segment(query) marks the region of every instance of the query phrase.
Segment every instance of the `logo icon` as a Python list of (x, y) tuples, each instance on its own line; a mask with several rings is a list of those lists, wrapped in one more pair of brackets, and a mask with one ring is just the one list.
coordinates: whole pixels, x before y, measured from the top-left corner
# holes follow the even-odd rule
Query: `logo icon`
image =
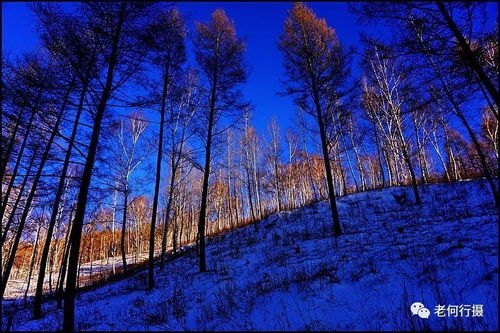
[(419, 302), (414, 302), (410, 307), (410, 311), (411, 311), (413, 316), (417, 315), (421, 318), (424, 319), (428, 319), (430, 315), (430, 311), (425, 307), (423, 303)]

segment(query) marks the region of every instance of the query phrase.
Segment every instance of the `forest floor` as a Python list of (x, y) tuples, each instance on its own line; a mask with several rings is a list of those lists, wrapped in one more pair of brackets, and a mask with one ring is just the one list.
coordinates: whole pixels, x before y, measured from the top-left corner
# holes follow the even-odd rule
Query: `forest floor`
[[(498, 214), (487, 183), (481, 180), (420, 186), (423, 205), (414, 205), (411, 187), (396, 187), (344, 196), (337, 201), (344, 234), (334, 240), (328, 202), (322, 202), (288, 212), (276, 213), (259, 223), (257, 232), (252, 225), (209, 240), (207, 247), (208, 273), (198, 273), (198, 260), (195, 254), (183, 256), (168, 263), (162, 271), (156, 270), (156, 289), (146, 291), (147, 271), (140, 272), (131, 277), (79, 294), (76, 303), (76, 325), (78, 330), (477, 330), (498, 331)], [(62, 327), (62, 310), (57, 310), (55, 300), (44, 304), (45, 317), (39, 320), (31, 320), (31, 309), (24, 309), (12, 302), (4, 307), (3, 322), (12, 317), (12, 330), (56, 330)], [(428, 316), (412, 315), (410, 307), (414, 302), (421, 302), (429, 311)]]
[[(99, 284), (106, 281), (106, 279), (113, 278), (113, 263), (117, 274), (116, 278), (120, 279), (119, 275), (123, 275), (123, 263), (121, 255), (108, 258), (108, 260), (96, 260), (92, 262), (82, 263), (79, 268), (79, 273), (78, 277), (80, 281), (79, 287), (88, 287)], [(10, 302), (20, 298), (24, 298), (24, 295), (30, 297), (35, 295), (38, 276), (37, 272), (33, 272), (29, 289), (27, 285), (27, 279), (24, 277), (11, 277), (8, 281), (4, 299)], [(138, 268), (138, 266), (147, 267), (147, 263), (149, 256), (148, 252), (126, 254), (126, 260), (128, 267)], [(52, 292), (56, 289), (58, 276), (61, 272), (57, 269), (52, 272), (52, 280), (51, 282), (47, 273), (45, 277), (44, 287), (45, 293), (52, 293), (48, 283), (52, 283)], [(154, 254), (158, 260), (161, 250), (157, 249)]]

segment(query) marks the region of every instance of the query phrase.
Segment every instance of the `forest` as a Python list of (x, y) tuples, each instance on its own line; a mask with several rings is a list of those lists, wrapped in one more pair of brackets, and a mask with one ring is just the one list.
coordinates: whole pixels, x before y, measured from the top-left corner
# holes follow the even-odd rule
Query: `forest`
[[(175, 5), (158, 2), (78, 2), (71, 13), (56, 3), (30, 3), (41, 45), (34, 53), (2, 57), (1, 164), (1, 298), (22, 298), (36, 319), (44, 316), (43, 303), (53, 296), (64, 313), (64, 331), (75, 330), (75, 299), (78, 289), (147, 268), (147, 290), (156, 288), (155, 266), (163, 270), (167, 262), (193, 245), (196, 249), (199, 273), (209, 272), (219, 258), (208, 256), (205, 249), (212, 238), (249, 225), (257, 232), (260, 221), (274, 213), (287, 211), (328, 200), (329, 237), (342, 239), (345, 229), (337, 207), (337, 199), (348, 194), (409, 185), (412, 195), (398, 199), (420, 206), (424, 198), (423, 185), (484, 178), (488, 195), (498, 208), (499, 108), (498, 76), (499, 72), (498, 13), (489, 12), (484, 2), (353, 2), (349, 6), (363, 30), (361, 49), (348, 48), (335, 32), (335, 22), (329, 22), (305, 3), (291, 3), (276, 46), (283, 57), (282, 87), (275, 98), (291, 98), (296, 109), (287, 111), (294, 125), (283, 129), (276, 117), (271, 117), (263, 133), (252, 124), (256, 106), (244, 95), (251, 68), (245, 39), (223, 8), (215, 10), (208, 21), (191, 23)], [(377, 33), (376, 26), (386, 26), (387, 37)]]

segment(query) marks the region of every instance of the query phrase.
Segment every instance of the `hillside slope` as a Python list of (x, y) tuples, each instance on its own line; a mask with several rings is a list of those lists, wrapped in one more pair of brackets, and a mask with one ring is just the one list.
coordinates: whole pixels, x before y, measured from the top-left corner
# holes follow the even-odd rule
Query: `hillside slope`
[[(209, 273), (198, 274), (197, 256), (187, 256), (168, 263), (163, 272), (157, 271), (157, 288), (150, 292), (146, 291), (146, 272), (92, 291), (82, 293), (77, 300), (77, 327), (81, 330), (338, 330), (384, 330), (431, 329), (498, 330), (498, 216), (485, 181), (421, 186), (423, 206), (413, 206), (411, 189), (399, 187), (350, 195), (337, 200), (345, 234), (334, 241), (328, 203), (323, 202), (289, 212), (278, 213), (259, 223), (257, 232), (250, 226), (208, 241), (207, 253)], [(13, 330), (55, 330), (62, 326), (62, 310), (56, 310), (54, 301), (45, 305), (46, 317), (37, 321), (31, 320), (29, 310), (16, 311), (13, 322)], [(483, 305), (483, 316), (439, 317), (433, 312), (437, 305)], [(417, 301), (423, 303), (431, 312), (428, 320), (411, 315), (410, 305)], [(4, 309), (4, 318), (14, 309)]]

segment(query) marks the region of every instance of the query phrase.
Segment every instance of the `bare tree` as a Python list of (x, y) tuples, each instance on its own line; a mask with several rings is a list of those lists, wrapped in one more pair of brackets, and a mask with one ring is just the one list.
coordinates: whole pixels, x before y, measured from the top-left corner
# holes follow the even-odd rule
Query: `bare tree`
[(153, 200), (153, 207), (150, 230), (149, 249), (148, 289), (154, 288), (154, 250), (155, 230), (158, 207), (160, 189), (165, 120), (167, 109), (167, 102), (174, 80), (178, 74), (181, 67), (185, 60), (185, 48), (184, 44), (185, 30), (185, 24), (179, 11), (175, 9), (171, 9), (165, 12), (160, 11), (155, 18), (155, 19), (147, 28), (143, 38), (152, 55), (150, 61), (161, 73), (161, 81), (159, 87), (161, 87), (161, 92), (154, 91), (155, 100), (159, 103), (160, 121), (156, 167), (155, 189)]
[(245, 123), (243, 135), (241, 139), (242, 155), (242, 166), (244, 170), (245, 178), (244, 184), (246, 185), (248, 200), (250, 207), (250, 211), (255, 228), (257, 231), (257, 220), (261, 218), (262, 214), (261, 207), (260, 192), (258, 176), (259, 171), (258, 160), (259, 143), (257, 134), (254, 128), (250, 124), (250, 116), (248, 111), (245, 116)]
[(390, 46), (395, 54), (407, 58), (411, 58), (412, 66), (419, 69), (413, 80), (420, 79), (420, 85), (430, 87), (433, 103), (440, 108), (453, 113), (460, 121), (465, 128), (471, 140), (496, 202), (500, 200), (498, 189), (490, 174), (487, 161), (476, 134), (471, 126), (471, 122), (463, 108), (465, 104), (471, 105), (474, 98), (481, 95), (490, 106), (498, 120), (498, 107), (499, 103), (498, 86), (495, 79), (498, 74), (498, 67), (493, 60), (499, 43), (490, 37), (497, 34), (493, 31), (489, 30), (485, 23), (484, 3), (474, 2), (446, 2), (437, 1), (426, 3), (407, 2), (389, 4), (377, 2), (367, 3), (353, 7), (361, 19), (371, 20), (382, 20), (398, 29), (398, 36), (392, 41)]
[(277, 122), (277, 120), (274, 116), (270, 121), (268, 125), (268, 132), (270, 136), (270, 140), (266, 157), (269, 164), (270, 169), (271, 181), (273, 184), (278, 211), (282, 211), (283, 209), (282, 199), (281, 168), (281, 155), (283, 151), (282, 149), (281, 142), (280, 129)]
[(60, 207), (65, 187), (67, 174), (80, 120), (92, 73), (95, 69), (97, 48), (96, 43), (92, 43), (92, 34), (83, 27), (78, 27), (79, 21), (60, 14), (57, 10), (49, 5), (36, 4), (33, 8), (39, 20), (42, 39), (47, 48), (62, 66), (67, 66), (77, 79), (79, 92), (76, 114), (73, 122), (73, 126), (68, 143), (57, 189), (55, 195), (50, 219), (47, 231), (47, 235), (43, 249), (41, 258), (34, 304), (34, 317), (38, 319), (41, 315), (41, 307), (43, 288), (50, 246), (55, 225), (60, 212)]
[(97, 37), (104, 46), (104, 51), (99, 55), (105, 58), (103, 87), (95, 97), (96, 103), (90, 141), (85, 159), (84, 166), (71, 233), (69, 240), (70, 247), (66, 288), (64, 303), (64, 331), (74, 331), (75, 290), (77, 278), (80, 245), (83, 223), (87, 206), (88, 196), (103, 118), (109, 101), (113, 93), (131, 77), (138, 70), (141, 63), (143, 52), (142, 44), (138, 42), (137, 33), (142, 30), (142, 24), (150, 5), (146, 3), (85, 3), (82, 7), (87, 19), (90, 29), (98, 33)]
[[(497, 72), (489, 70), (487, 61), (488, 53), (495, 52), (495, 48), (498, 48), (498, 41), (491, 43), (491, 36), (497, 36), (496, 31), (488, 31), (484, 21), (485, 4), (480, 2), (444, 2), (439, 0), (426, 3), (412, 2), (387, 3), (381, 2), (372, 2), (351, 6), (361, 19), (371, 21), (382, 20), (393, 26), (398, 28), (398, 37), (393, 45), (400, 49), (402, 54), (424, 54), (428, 51), (415, 46), (419, 43), (417, 35), (411, 33), (413, 22), (418, 22), (426, 36), (434, 59), (439, 59), (439, 65), (448, 75), (465, 78), (464, 84), (474, 91), (482, 89), (478, 85), (483, 87), (498, 109), (500, 104), (500, 97), (498, 91)], [(496, 115), (498, 119), (498, 110)]]
[[(2, 174), (2, 194), (3, 196), (0, 207), (0, 217), (3, 223), (9, 200), (13, 198), (11, 194), (14, 189), (17, 178), (18, 177), (26, 147), (33, 132), (39, 112), (44, 100), (43, 96), (47, 91), (47, 86), (45, 82), (49, 77), (49, 72), (43, 70), (40, 59), (32, 55), (26, 55), (16, 62), (17, 68), (12, 76), (12, 80), (9, 84), (12, 94), (16, 94), (12, 98), (7, 100), (12, 107), (24, 111), (23, 113), (27, 113), (27, 119), (24, 120), (19, 131), (23, 138), (12, 138), (13, 141), (22, 140), (16, 155), (11, 155), (14, 160), (10, 161), (6, 160), (3, 168), (7, 168), (9, 162), (13, 162), (14, 166), (11, 165), (10, 172)], [(9, 230), (10, 224), (8, 221), (5, 227), (5, 231)], [(5, 239), (5, 237), (2, 237), (2, 246)], [(3, 102), (2, 106), (6, 106)]]
[[(10, 274), (22, 233), (25, 224), (31, 211), (31, 206), (35, 197), (41, 177), (52, 148), (55, 139), (59, 131), (59, 127), (63, 118), (69, 98), (70, 93), (74, 88), (74, 78), (70, 78), (70, 82), (66, 83), (62, 81), (57, 82), (55, 75), (55, 67), (50, 63), (44, 67), (38, 68), (43, 72), (49, 72), (50, 75), (38, 73), (44, 76), (44, 80), (43, 84), (46, 90), (48, 100), (44, 104), (45, 113), (40, 118), (45, 128), (43, 130), (48, 132), (46, 140), (35, 177), (33, 178), (30, 190), (23, 208), (23, 212), (19, 220), (17, 228), (17, 232), (15, 236), (10, 255), (3, 273), (0, 289), (0, 296), (3, 296)], [(59, 97), (55, 88), (59, 84), (65, 87), (62, 98), (57, 104), (53, 99), (55, 96)]]
[(481, 128), (482, 132), (481, 133), (486, 147), (485, 151), (489, 153), (490, 157), (490, 160), (493, 160), (492, 166), (498, 165), (499, 155), (500, 128), (498, 118), (494, 117), (492, 109), (488, 107), (483, 109), (483, 111)]
[(243, 111), (246, 106), (241, 100), (241, 93), (238, 86), (246, 80), (247, 73), (243, 61), (245, 47), (243, 41), (237, 37), (233, 22), (228, 18), (223, 10), (219, 9), (212, 13), (212, 20), (206, 23), (196, 23), (196, 30), (194, 41), (196, 60), (207, 83), (207, 96), (204, 104), (206, 119), (206, 135), (204, 139), (205, 155), (201, 203), (198, 226), (198, 231), (200, 255), (200, 272), (206, 272), (205, 241), (205, 225), (207, 209), (208, 187), (209, 180), (213, 139), (219, 132), (217, 126), (223, 116), (229, 111)]
[(333, 223), (333, 231), (335, 236), (341, 235), (342, 231), (335, 199), (335, 193), (329, 151), (328, 126), (331, 122), (331, 115), (334, 114), (344, 94), (341, 89), (345, 82), (348, 75), (347, 62), (349, 57), (343, 49), (333, 29), (329, 27), (324, 19), (317, 18), (310, 8), (302, 3), (296, 3), (290, 11), (284, 26), (284, 31), (280, 39), (279, 46), (284, 55), (284, 64), (288, 79), (286, 83), (286, 93), (295, 96), (295, 103), (315, 118), (318, 125), (320, 134), (322, 151), (327, 181), (329, 197)]
[(366, 111), (370, 113), (369, 118), (373, 120), (377, 125), (380, 131), (386, 135), (386, 141), (390, 146), (391, 152), (395, 157), (400, 151), (406, 164), (411, 177), (411, 180), (416, 203), (421, 205), (421, 200), (417, 185), (416, 177), (411, 159), (408, 140), (405, 135), (406, 119), (411, 116), (410, 112), (405, 111), (405, 100), (406, 96), (403, 76), (397, 72), (396, 65), (385, 56), (380, 54), (379, 50), (375, 47), (369, 59), (370, 72), (366, 74), (373, 80), (373, 87), (369, 93), (365, 85), (365, 96), (371, 100), (366, 103)]
[[(160, 267), (164, 268), (166, 252), (167, 232), (167, 227), (171, 221), (174, 228), (172, 228), (174, 241), (177, 233), (177, 227), (173, 220), (170, 216), (175, 192), (179, 182), (181, 181), (179, 173), (183, 160), (190, 159), (191, 152), (188, 150), (187, 141), (192, 134), (190, 130), (191, 123), (197, 111), (198, 104), (198, 100), (196, 85), (196, 77), (193, 71), (188, 70), (179, 82), (177, 89), (180, 95), (174, 103), (177, 102), (178, 106), (172, 106), (172, 110), (168, 119), (168, 152), (170, 164), (170, 180), (168, 188), (167, 200), (163, 230), (162, 239)], [(174, 252), (176, 251), (175, 241), (173, 242)]]
[(122, 225), (120, 245), (123, 267), (124, 271), (127, 271), (126, 252), (125, 245), (126, 227), (128, 219), (128, 208), (130, 204), (129, 198), (132, 191), (130, 178), (135, 169), (139, 166), (145, 157), (144, 150), (141, 148), (139, 140), (148, 126), (141, 113), (134, 111), (126, 121), (120, 119), (116, 133), (117, 144), (113, 150), (112, 158), (110, 160), (113, 162), (109, 166), (110, 171), (114, 172), (114, 178), (112, 181), (116, 186), (115, 190), (122, 194), (123, 198)]

